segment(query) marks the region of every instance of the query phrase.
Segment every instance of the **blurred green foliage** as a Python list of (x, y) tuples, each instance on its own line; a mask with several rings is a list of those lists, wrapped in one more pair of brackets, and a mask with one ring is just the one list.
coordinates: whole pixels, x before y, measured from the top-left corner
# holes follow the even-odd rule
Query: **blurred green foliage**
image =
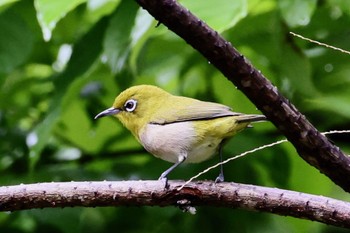
[[(118, 93), (129, 86), (144, 83), (157, 85), (173, 93), (222, 103), (234, 107), (235, 112), (258, 113), (253, 104), (191, 47), (164, 26), (155, 27), (157, 22), (132, 0), (74, 0), (50, 1), (46, 0), (22, 1), (7, 0), (0, 2), (0, 163), (0, 185), (5, 185), (46, 181), (155, 179), (171, 164), (154, 158), (142, 149), (132, 136), (112, 117), (94, 121), (93, 117), (102, 110), (110, 106)], [(324, 131), (332, 129), (348, 129), (350, 125), (350, 75), (349, 56), (290, 36), (291, 31), (350, 51), (350, 0), (314, 0), (310, 1), (292, 0), (209, 0), (205, 1), (183, 0), (182, 3), (220, 33), (237, 48), (298, 107), (319, 130)], [(195, 216), (183, 213), (174, 207), (160, 208), (156, 207), (138, 208), (76, 208), (35, 210), (10, 213), (0, 213), (0, 232), (109, 232), (117, 230), (124, 232), (342, 232), (342, 229), (304, 220), (259, 213), (221, 208), (199, 207)], [(294, 190), (349, 200), (349, 196), (327, 178), (302, 160), (291, 145), (286, 143), (240, 159), (225, 165), (227, 180)], [(230, 156), (283, 138), (271, 123), (263, 123), (242, 133), (229, 142), (225, 149), (225, 155)], [(203, 164), (183, 165), (170, 175), (170, 179), (187, 179), (218, 161), (214, 159)], [(349, 151), (349, 135), (335, 135), (330, 138), (345, 151)], [(204, 175), (201, 179), (212, 179), (217, 176), (217, 171)]]

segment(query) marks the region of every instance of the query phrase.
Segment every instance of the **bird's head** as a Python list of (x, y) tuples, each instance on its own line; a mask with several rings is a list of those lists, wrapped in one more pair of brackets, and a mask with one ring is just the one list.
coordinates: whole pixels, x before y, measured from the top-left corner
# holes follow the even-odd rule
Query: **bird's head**
[(164, 102), (170, 94), (159, 88), (155, 86), (149, 85), (137, 85), (139, 86), (134, 86), (127, 89), (121, 93), (116, 97), (112, 107), (105, 110), (96, 115), (95, 119), (106, 116), (111, 115), (116, 117), (137, 137), (139, 136), (139, 132), (145, 125), (151, 121), (154, 115)]

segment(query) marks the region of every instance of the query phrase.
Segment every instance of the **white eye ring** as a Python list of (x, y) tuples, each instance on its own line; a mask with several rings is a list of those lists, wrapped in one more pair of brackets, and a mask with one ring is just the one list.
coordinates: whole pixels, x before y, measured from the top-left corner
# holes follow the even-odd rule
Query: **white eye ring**
[(124, 109), (129, 112), (133, 112), (136, 108), (137, 104), (137, 101), (133, 99), (129, 99), (131, 100), (127, 100), (124, 105)]

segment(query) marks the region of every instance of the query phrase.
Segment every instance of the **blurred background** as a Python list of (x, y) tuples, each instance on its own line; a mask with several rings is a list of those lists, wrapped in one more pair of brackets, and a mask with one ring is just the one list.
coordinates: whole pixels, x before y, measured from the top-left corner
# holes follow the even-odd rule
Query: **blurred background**
[[(139, 84), (155, 84), (172, 93), (230, 105), (235, 111), (247, 113), (260, 113), (253, 104), (197, 52), (163, 25), (156, 27), (157, 22), (132, 0), (62, 0), (58, 1), (36, 0), (2, 0), (0, 7), (0, 185), (58, 181), (68, 181), (156, 179), (170, 164), (148, 154), (116, 119), (108, 117), (96, 121), (92, 118), (101, 111), (111, 106), (116, 95), (128, 87)], [(208, 0), (204, 1), (182, 0), (184, 5), (227, 39), (263, 73), (321, 131), (350, 129), (350, 56), (291, 36), (291, 31), (350, 51), (350, 1), (346, 0)], [(18, 233), (52, 232), (206, 232), (346, 232), (342, 229), (300, 219), (233, 209), (205, 207), (198, 207), (196, 215), (187, 214), (174, 207), (146, 207), (142, 208), (120, 207), (114, 208), (74, 208), (34, 210), (0, 214), (0, 232)], [(350, 197), (326, 177), (301, 159), (288, 142), (233, 161), (225, 166), (225, 180), (299, 191), (350, 201)], [(271, 123), (259, 123), (235, 137), (225, 146), (224, 155), (228, 157), (283, 138)], [(172, 172), (169, 179), (187, 179), (218, 161), (217, 157), (204, 163), (184, 165)], [(331, 140), (349, 154), (350, 148), (348, 135), (331, 135)], [(201, 179), (215, 179), (218, 169), (203, 175)]]

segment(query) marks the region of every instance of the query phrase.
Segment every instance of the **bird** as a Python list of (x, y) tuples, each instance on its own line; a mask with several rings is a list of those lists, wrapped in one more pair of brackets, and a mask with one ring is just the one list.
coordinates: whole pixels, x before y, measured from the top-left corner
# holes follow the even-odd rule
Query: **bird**
[[(174, 164), (160, 175), (159, 180), (164, 180), (167, 187), (168, 183), (168, 175), (182, 163), (199, 163), (211, 158), (214, 154), (219, 153), (221, 162), (223, 158), (222, 153), (222, 149), (225, 142), (244, 129), (250, 126), (252, 122), (258, 122), (267, 120), (264, 115), (254, 114), (246, 114), (232, 111), (231, 107), (217, 103), (203, 101), (188, 97), (173, 95), (166, 91), (156, 86), (150, 85), (135, 85), (123, 91), (116, 97), (112, 106), (96, 115), (95, 119), (111, 115), (116, 117), (133, 135), (142, 146), (150, 153), (156, 157)], [(221, 164), (220, 174), (214, 182), (224, 182), (224, 177), (223, 168)]]

